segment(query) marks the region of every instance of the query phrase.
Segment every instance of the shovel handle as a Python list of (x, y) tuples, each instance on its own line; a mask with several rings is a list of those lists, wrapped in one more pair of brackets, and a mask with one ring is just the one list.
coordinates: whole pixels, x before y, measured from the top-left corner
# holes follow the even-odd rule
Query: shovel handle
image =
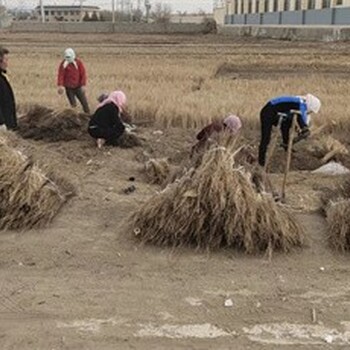
[(291, 127), (289, 131), (289, 137), (287, 153), (287, 160), (284, 175), (282, 186), (281, 195), (282, 201), (286, 200), (285, 199), (285, 193), (286, 189), (287, 177), (289, 172), (291, 161), (292, 150), (293, 144), (293, 140), (295, 129), (296, 122), (297, 118), (297, 114), (293, 112), (292, 119), (292, 123)]

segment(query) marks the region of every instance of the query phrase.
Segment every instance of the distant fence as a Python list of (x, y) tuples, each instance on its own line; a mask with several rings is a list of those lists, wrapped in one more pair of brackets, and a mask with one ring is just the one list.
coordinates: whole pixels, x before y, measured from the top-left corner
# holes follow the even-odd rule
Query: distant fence
[(237, 25), (320, 25), (318, 26), (327, 25), (350, 25), (350, 7), (343, 8), (333, 8), (314, 10), (287, 11), (283, 12), (273, 12), (236, 15), (225, 15), (225, 24), (228, 25), (232, 24)]
[(50, 32), (73, 33), (126, 33), (149, 34), (191, 34), (202, 33), (206, 28), (205, 24), (181, 23), (167, 23), (163, 24), (151, 23), (124, 23), (98, 22), (68, 23), (70, 22), (41, 23), (37, 22), (20, 22), (13, 22), (10, 30), (13, 32)]
[(232, 37), (251, 37), (263, 39), (291, 40), (296, 41), (321, 41), (325, 42), (342, 41), (350, 41), (350, 26), (321, 26), (281, 25), (227, 25), (219, 27), (219, 34), (226, 35)]

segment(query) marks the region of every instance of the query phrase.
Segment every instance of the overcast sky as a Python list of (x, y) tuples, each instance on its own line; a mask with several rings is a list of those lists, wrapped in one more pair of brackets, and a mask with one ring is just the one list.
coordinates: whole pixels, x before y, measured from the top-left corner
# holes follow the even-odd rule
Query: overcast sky
[[(212, 12), (213, 4), (213, 0), (150, 0), (151, 4), (159, 3), (167, 4), (171, 6), (173, 12), (181, 11), (194, 12), (198, 12), (199, 10), (203, 10), (207, 12)], [(6, 5), (10, 7), (30, 7), (38, 5), (39, 0), (5, 0)], [(66, 5), (79, 4), (79, 0), (43, 0), (45, 5)], [(93, 5), (100, 6), (106, 8), (111, 8), (111, 4), (112, 0), (85, 0), (83, 4), (89, 5)], [(132, 0), (136, 8), (137, 0)], [(144, 0), (141, 0), (141, 4), (144, 5)]]

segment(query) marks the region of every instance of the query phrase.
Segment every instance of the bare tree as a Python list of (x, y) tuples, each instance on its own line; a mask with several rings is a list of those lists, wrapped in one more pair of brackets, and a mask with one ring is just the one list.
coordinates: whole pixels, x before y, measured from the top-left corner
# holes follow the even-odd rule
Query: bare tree
[(169, 23), (171, 18), (171, 8), (168, 4), (156, 3), (154, 7), (154, 9), (151, 14), (151, 18), (157, 23)]

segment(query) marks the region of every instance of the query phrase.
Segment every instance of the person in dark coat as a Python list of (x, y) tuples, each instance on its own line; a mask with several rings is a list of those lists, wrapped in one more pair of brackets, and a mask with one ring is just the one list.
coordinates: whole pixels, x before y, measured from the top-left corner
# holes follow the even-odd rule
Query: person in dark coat
[(104, 144), (112, 146), (118, 146), (118, 140), (125, 131), (125, 126), (122, 118), (122, 114), (125, 109), (127, 101), (125, 94), (121, 91), (114, 91), (105, 99), (99, 104), (89, 123), (88, 131), (91, 137), (96, 138), (97, 146), (98, 148), (102, 148)]
[(17, 128), (17, 123), (16, 106), (14, 94), (10, 84), (6, 76), (6, 72), (8, 67), (8, 58), (9, 50), (0, 46), (0, 128), (4, 128), (12, 130)]
[(82, 106), (85, 113), (90, 113), (90, 109), (88, 103), (85, 90), (85, 87), (87, 83), (87, 79), (86, 70), (82, 60), (76, 57), (74, 50), (69, 48), (64, 51), (64, 60), (60, 63), (58, 71), (57, 83), (58, 87), (58, 93), (62, 95), (65, 90), (69, 103), (74, 109), (77, 105), (76, 99), (78, 99)]
[(297, 124), (300, 129), (298, 140), (307, 138), (310, 134), (309, 125), (309, 113), (318, 113), (321, 107), (321, 103), (319, 99), (311, 94), (307, 94), (306, 96), (283, 96), (277, 97), (269, 101), (263, 108), (260, 113), (261, 131), (261, 139), (259, 149), (259, 166), (265, 166), (267, 149), (270, 142), (273, 127), (280, 126), (282, 137), (282, 145), (286, 151), (287, 150), (289, 139), (289, 134), (292, 123), (292, 117), (296, 112), (297, 116)]

